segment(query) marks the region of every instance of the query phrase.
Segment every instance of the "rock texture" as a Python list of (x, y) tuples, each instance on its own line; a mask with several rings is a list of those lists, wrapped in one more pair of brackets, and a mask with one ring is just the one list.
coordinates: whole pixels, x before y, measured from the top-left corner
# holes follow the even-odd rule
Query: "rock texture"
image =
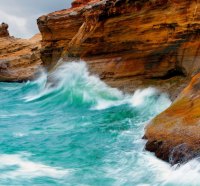
[[(72, 58), (83, 59), (88, 63), (91, 72), (99, 74), (99, 76), (112, 86), (121, 88), (125, 91), (148, 85), (154, 85), (166, 90), (171, 90), (175, 87), (179, 87), (178, 92), (185, 86), (184, 82), (198, 72), (200, 68), (199, 58), (200, 54), (199, 50), (200, 46), (200, 14), (199, 1), (195, 0), (186, 0), (182, 1), (172, 0), (103, 0), (98, 0), (87, 2), (90, 0), (77, 0), (72, 3), (73, 8), (56, 12), (43, 16), (38, 19), (38, 25), (42, 35), (42, 60), (50, 69), (61, 56), (67, 56), (67, 59)], [(175, 97), (174, 90), (170, 94)]]
[(3, 23), (0, 25), (0, 37), (8, 37), (9, 36), (8, 25), (9, 24)]
[(82, 6), (87, 4), (92, 0), (74, 0), (72, 3), (72, 8), (74, 8)]
[(152, 120), (150, 124), (146, 128), (146, 132), (145, 137), (149, 140), (145, 148), (153, 152), (160, 158), (171, 162), (172, 164), (187, 160), (195, 156), (200, 155), (200, 73), (198, 73), (192, 80), (190, 83), (183, 91), (172, 105), (172, 106)]
[(27, 80), (33, 78), (34, 75), (40, 66), (42, 62), (40, 58), (40, 53), (41, 43), (40, 45), (41, 35), (39, 34), (28, 40), (24, 39), (19, 39), (12, 37), (4, 35), (5, 36), (0, 37), (0, 81), (22, 81)]

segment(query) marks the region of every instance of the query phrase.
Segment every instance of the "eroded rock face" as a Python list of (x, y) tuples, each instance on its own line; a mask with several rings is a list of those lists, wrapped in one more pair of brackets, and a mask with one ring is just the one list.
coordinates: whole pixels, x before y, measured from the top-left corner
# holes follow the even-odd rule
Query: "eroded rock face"
[(148, 141), (146, 147), (147, 150), (154, 152), (160, 158), (171, 162), (172, 164), (188, 160), (195, 156), (200, 156), (200, 73), (198, 73), (192, 80), (188, 86), (182, 92), (174, 103), (165, 111), (152, 120), (150, 124), (146, 127), (146, 131), (145, 136)]
[(56, 12), (43, 16), (38, 19), (38, 25), (42, 34), (42, 59), (48, 67), (52, 66), (61, 56), (67, 56), (68, 59), (73, 57), (77, 59), (83, 59), (88, 63), (91, 72), (98, 74), (103, 79), (112, 86), (121, 88), (126, 91), (129, 89), (133, 90), (137, 87), (142, 87), (148, 85), (154, 85), (163, 89), (172, 90), (172, 87), (179, 87), (180, 82), (186, 82), (186, 77), (190, 77), (199, 72), (200, 66), (200, 54), (199, 50), (200, 46), (200, 12), (199, 1), (193, 0), (186, 0), (182, 1), (172, 0), (139, 0), (112, 0), (80, 1), (76, 0), (78, 5), (73, 5), (73, 8)]
[(40, 58), (40, 50), (41, 46), (40, 42), (41, 40), (41, 36), (42, 35), (38, 34), (32, 38), (28, 40), (24, 39), (17, 39), (13, 37), (0, 37), (0, 81), (22, 81), (27, 80), (33, 78), (36, 72), (40, 66), (42, 62)]
[(0, 37), (8, 37), (9, 36), (8, 25), (9, 24), (3, 23), (0, 25)]
[(72, 8), (74, 8), (82, 6), (88, 4), (88, 2), (93, 1), (91, 0), (74, 0), (72, 3)]

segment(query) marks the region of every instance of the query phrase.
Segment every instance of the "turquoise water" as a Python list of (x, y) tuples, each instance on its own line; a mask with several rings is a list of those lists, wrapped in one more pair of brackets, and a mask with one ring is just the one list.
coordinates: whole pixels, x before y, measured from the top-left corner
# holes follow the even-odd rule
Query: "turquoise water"
[(144, 128), (147, 122), (153, 117), (168, 107), (172, 103), (166, 94), (161, 94), (156, 90), (152, 88), (137, 91), (132, 95), (126, 95), (116, 89), (110, 88), (96, 77), (89, 74), (86, 66), (84, 62), (74, 63), (63, 64), (55, 71), (47, 75), (45, 72), (41, 71), (37, 79), (33, 81), (24, 83), (0, 83), (0, 185), (17, 185), (21, 186), (34, 185), (63, 185), (70, 186), (79, 185), (84, 186), (88, 185), (93, 186), (121, 186), (180, 185), (197, 185), (200, 183), (198, 158), (180, 167), (171, 167), (166, 163), (159, 160), (152, 154), (144, 150), (145, 141), (141, 139), (144, 133)]

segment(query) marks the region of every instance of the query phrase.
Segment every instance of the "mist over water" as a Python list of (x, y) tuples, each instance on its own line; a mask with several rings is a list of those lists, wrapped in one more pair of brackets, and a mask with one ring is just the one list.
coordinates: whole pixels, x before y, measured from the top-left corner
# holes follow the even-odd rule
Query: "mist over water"
[(137, 90), (133, 95), (125, 94), (114, 88), (109, 87), (96, 76), (90, 74), (84, 62), (63, 63), (54, 71), (48, 74), (42, 70), (36, 80), (25, 83), (0, 83), (0, 130), (1, 134), (0, 141), (0, 185), (68, 185), (115, 186), (128, 185), (133, 186), (147, 186), (200, 185), (199, 159), (195, 159), (181, 166), (176, 166), (172, 167), (168, 164), (158, 159), (152, 154), (144, 150), (145, 141), (142, 138), (145, 126), (149, 120), (167, 108), (171, 103), (167, 95), (159, 93), (155, 88), (149, 88), (142, 90)]

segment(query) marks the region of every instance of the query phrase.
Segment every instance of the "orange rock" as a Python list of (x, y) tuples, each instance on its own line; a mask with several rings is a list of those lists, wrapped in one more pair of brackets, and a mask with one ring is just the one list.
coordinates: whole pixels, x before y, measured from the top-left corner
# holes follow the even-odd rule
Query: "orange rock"
[(27, 80), (33, 78), (34, 75), (40, 66), (42, 62), (40, 58), (40, 50), (41, 46), (40, 42), (41, 40), (41, 36), (42, 35), (38, 34), (32, 38), (28, 40), (24, 39), (19, 39), (12, 37), (4, 37), (0, 38), (0, 81), (22, 81)]
[(145, 136), (148, 141), (146, 148), (151, 151), (155, 152), (158, 157), (174, 163), (191, 158), (196, 155), (199, 155), (200, 151), (200, 105), (200, 73), (198, 73), (192, 80), (188, 86), (182, 92), (174, 103), (165, 111), (153, 119), (150, 123), (146, 128)]
[(74, 6), (71, 9), (59, 11), (43, 16), (38, 19), (38, 25), (42, 35), (42, 60), (47, 67), (52, 67), (61, 56), (73, 57), (84, 60), (88, 63), (91, 72), (97, 73), (103, 79), (111, 85), (117, 87), (126, 87), (131, 80), (134, 85), (141, 85), (145, 84), (154, 85), (158, 82), (154, 80), (161, 80), (158, 84), (163, 85), (162, 80), (170, 79), (177, 75), (183, 80), (185, 76), (190, 77), (199, 71), (200, 54), (199, 49), (200, 37), (199, 33), (200, 25), (200, 9), (199, 2), (195, 0), (186, 0), (182, 1), (172, 0), (139, 1), (115, 0), (107, 0), (97, 1), (76, 1), (83, 5), (86, 3), (86, 6)]
[(88, 4), (88, 2), (93, 1), (91, 0), (74, 0), (72, 3), (72, 7), (74, 8), (82, 6)]

